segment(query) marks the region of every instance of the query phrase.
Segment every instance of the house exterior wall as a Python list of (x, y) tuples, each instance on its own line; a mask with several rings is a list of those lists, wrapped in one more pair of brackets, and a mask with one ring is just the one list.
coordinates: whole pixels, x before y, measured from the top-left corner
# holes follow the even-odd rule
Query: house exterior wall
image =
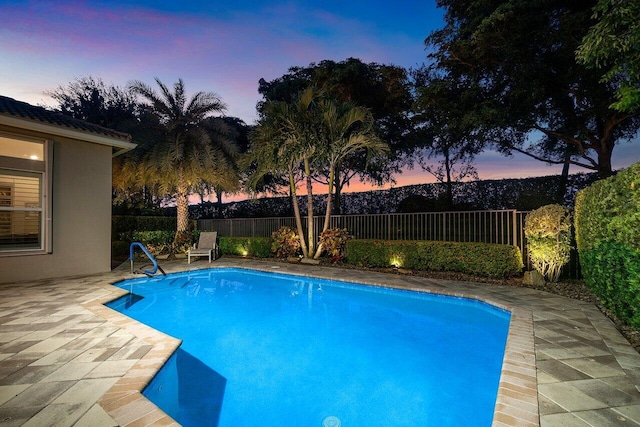
[(53, 141), (52, 182), (52, 190), (50, 196), (52, 200), (51, 225), (52, 253), (27, 255), (0, 256), (0, 283), (56, 277), (91, 274), (110, 270), (111, 247), (111, 177), (112, 147), (22, 130), (18, 130), (0, 126), (0, 130), (14, 134), (42, 138)]

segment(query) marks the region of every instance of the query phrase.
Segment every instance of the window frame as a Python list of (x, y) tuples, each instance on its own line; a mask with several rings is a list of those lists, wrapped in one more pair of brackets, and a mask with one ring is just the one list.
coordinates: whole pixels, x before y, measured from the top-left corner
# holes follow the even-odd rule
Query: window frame
[(36, 248), (15, 248), (5, 249), (0, 247), (0, 257), (49, 254), (53, 252), (52, 241), (52, 177), (53, 141), (42, 138), (32, 138), (27, 136), (0, 132), (0, 136), (20, 141), (43, 144), (43, 160), (33, 160), (10, 157), (0, 155), (0, 168), (10, 175), (11, 171), (32, 173), (40, 175), (40, 207), (6, 207), (0, 206), (0, 212), (35, 212), (40, 214), (39, 234), (40, 246)]

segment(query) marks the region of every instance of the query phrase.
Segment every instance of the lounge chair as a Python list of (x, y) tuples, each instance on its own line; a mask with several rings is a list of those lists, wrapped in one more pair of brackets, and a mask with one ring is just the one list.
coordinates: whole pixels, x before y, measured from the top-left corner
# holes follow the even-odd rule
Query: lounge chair
[(209, 256), (209, 263), (216, 259), (217, 254), (218, 250), (217, 241), (217, 232), (201, 232), (198, 242), (188, 252), (188, 264), (190, 264), (192, 256)]

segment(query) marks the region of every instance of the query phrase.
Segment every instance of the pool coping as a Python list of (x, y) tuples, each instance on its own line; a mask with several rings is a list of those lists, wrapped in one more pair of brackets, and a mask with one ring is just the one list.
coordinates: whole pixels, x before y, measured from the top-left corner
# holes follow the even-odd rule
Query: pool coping
[[(534, 337), (533, 316), (531, 311), (493, 298), (488, 298), (469, 291), (455, 291), (439, 286), (435, 282), (427, 280), (420, 281), (420, 285), (409, 285), (388, 280), (395, 276), (384, 274), (377, 280), (369, 280), (365, 277), (344, 279), (317, 268), (306, 267), (301, 271), (296, 271), (293, 265), (268, 262), (252, 262), (250, 267), (222, 259), (213, 264), (180, 264), (166, 270), (171, 273), (212, 268), (241, 268), (269, 272), (277, 272), (397, 289), (467, 298), (485, 302), (510, 312), (511, 316), (492, 426), (540, 426)], [(140, 276), (127, 275), (103, 284), (107, 294), (81, 304), (88, 310), (152, 345), (152, 349), (145, 355), (99, 399), (98, 404), (120, 425), (144, 425), (148, 422), (155, 425), (180, 425), (168, 415), (141, 394), (143, 390), (159, 370), (180, 345), (181, 340), (167, 335), (105, 306), (104, 304), (127, 294), (126, 290), (113, 285), (121, 280)]]

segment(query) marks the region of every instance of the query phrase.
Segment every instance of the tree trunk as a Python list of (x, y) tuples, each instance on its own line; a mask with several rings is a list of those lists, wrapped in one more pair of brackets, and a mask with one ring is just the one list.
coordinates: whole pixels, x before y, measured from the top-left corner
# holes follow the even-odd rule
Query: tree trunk
[(607, 140), (601, 142), (602, 149), (598, 152), (598, 168), (599, 178), (602, 179), (607, 178), (613, 175), (612, 167), (611, 162), (611, 156), (613, 147), (613, 143)]
[(189, 189), (187, 184), (186, 184), (183, 176), (184, 172), (181, 166), (178, 171), (178, 179), (176, 193), (177, 215), (177, 228), (176, 239), (179, 234), (186, 232), (188, 229), (188, 197)]
[(301, 216), (296, 193), (294, 176), (293, 172), (290, 167), (289, 176), (290, 184), (291, 202), (293, 209), (298, 234), (301, 245), (301, 249), (305, 258), (309, 256), (309, 254), (306, 243), (305, 239), (304, 232), (302, 225)]
[(178, 179), (176, 191), (177, 223), (177, 228), (173, 244), (172, 252), (176, 253), (180, 252), (191, 245), (191, 236), (189, 232), (189, 219), (188, 204), (189, 186), (186, 184), (183, 176), (184, 172), (181, 167), (179, 167), (178, 174)]
[(216, 203), (217, 209), (217, 217), (221, 219), (222, 217), (223, 219), (223, 213), (222, 194), (222, 190), (216, 189), (216, 195), (217, 199)]
[[(341, 199), (340, 201), (342, 186), (340, 174), (340, 163), (335, 171), (333, 182), (335, 190), (334, 189), (333, 211), (332, 213), (336, 215), (341, 215)], [(329, 181), (331, 184), (331, 179)]]
[(188, 214), (188, 196), (185, 192), (181, 192), (176, 195), (177, 211), (177, 233), (185, 232), (188, 231), (188, 225), (189, 221)]
[[(329, 181), (328, 179), (329, 184), (327, 196), (327, 206), (326, 206), (324, 222), (322, 232), (326, 231), (329, 227), (331, 215), (331, 211), (333, 194), (333, 190), (334, 170), (332, 169), (330, 170)], [(318, 259), (322, 252), (322, 245), (320, 242), (313, 258)]]
[(313, 199), (312, 180), (310, 167), (309, 160), (305, 157), (304, 163), (306, 179), (307, 199), (307, 214), (308, 226), (307, 224), (308, 257), (312, 257), (314, 253), (315, 245), (314, 225), (313, 220), (314, 213), (313, 210)]
[(570, 165), (571, 155), (570, 147), (567, 145), (565, 152), (565, 160), (558, 185), (558, 189), (556, 197), (556, 203), (563, 205), (564, 198), (566, 191), (568, 181), (568, 177)]
[(447, 203), (446, 209), (451, 211), (453, 204), (452, 186), (451, 169), (451, 162), (449, 148), (448, 146), (445, 146), (444, 152), (445, 158), (446, 183), (446, 205)]
[(338, 182), (336, 180), (333, 193), (334, 193), (333, 208), (333, 214), (337, 215), (341, 215), (342, 214), (341, 193), (342, 188), (342, 184)]
[[(295, 215), (294, 214), (294, 206), (293, 208), (294, 203), (293, 198), (295, 197), (291, 190), (289, 192), (289, 211), (291, 216)], [(297, 204), (297, 201), (296, 202)]]

